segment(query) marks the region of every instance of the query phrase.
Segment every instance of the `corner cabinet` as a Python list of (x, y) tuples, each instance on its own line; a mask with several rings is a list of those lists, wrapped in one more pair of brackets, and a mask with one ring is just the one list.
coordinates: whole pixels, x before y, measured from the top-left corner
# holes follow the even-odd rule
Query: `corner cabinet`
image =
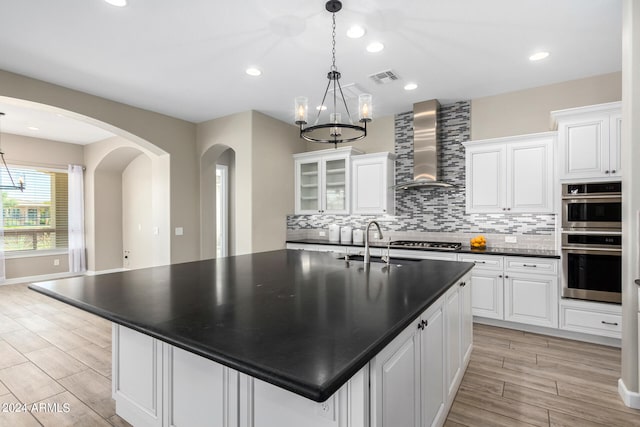
[(366, 154), (353, 157), (351, 162), (352, 178), (352, 214), (386, 214), (393, 215), (395, 212), (395, 192), (393, 187), (395, 182), (395, 155), (387, 152)]
[(550, 114), (557, 123), (558, 133), (559, 179), (600, 179), (610, 177), (618, 178), (622, 176), (620, 151), (621, 141), (621, 102), (615, 102), (584, 107), (555, 111)]
[(463, 143), (466, 149), (466, 213), (553, 213), (553, 144), (555, 132), (542, 133), (477, 141), (470, 141)]
[(350, 200), (350, 176), (351, 156), (363, 153), (351, 147), (332, 149), (302, 153), (294, 155), (295, 169), (295, 214), (346, 214), (350, 212), (349, 206)]

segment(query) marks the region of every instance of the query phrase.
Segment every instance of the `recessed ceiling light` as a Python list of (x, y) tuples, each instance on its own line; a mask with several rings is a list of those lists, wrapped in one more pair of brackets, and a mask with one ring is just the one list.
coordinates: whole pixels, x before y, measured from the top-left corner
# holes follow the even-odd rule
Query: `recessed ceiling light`
[(350, 27), (347, 32), (347, 36), (350, 38), (354, 38), (355, 39), (363, 37), (365, 33), (365, 29), (362, 27), (358, 25), (353, 25), (355, 26)]
[(34, 131), (38, 131), (39, 129), (38, 127), (34, 126), (28, 126), (27, 129)]
[(121, 7), (123, 7), (127, 5), (127, 0), (104, 0), (108, 3), (114, 6)]
[(539, 51), (541, 52), (537, 52), (531, 55), (529, 58), (530, 61), (538, 61), (546, 58), (549, 56), (549, 52), (543, 51)]
[(418, 86), (417, 84), (413, 83), (409, 83), (404, 86), (404, 90), (411, 91), (411, 90), (415, 90)]
[(378, 42), (371, 42), (366, 48), (367, 51), (371, 53), (376, 53), (381, 51), (384, 49), (384, 45), (382, 43)]
[(255, 68), (249, 68), (247, 69), (246, 70), (246, 74), (250, 75), (251, 76), (260, 76), (262, 73), (259, 69)]
[(323, 111), (327, 110), (327, 107), (324, 105), (320, 105), (316, 107), (316, 110)]

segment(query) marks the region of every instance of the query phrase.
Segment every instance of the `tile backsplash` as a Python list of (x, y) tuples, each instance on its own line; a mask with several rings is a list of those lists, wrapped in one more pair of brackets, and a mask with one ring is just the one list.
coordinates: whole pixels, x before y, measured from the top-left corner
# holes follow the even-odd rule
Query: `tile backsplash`
[[(451, 188), (427, 187), (396, 191), (396, 214), (381, 216), (343, 215), (288, 215), (287, 220), (287, 239), (319, 238), (319, 231), (328, 229), (329, 224), (349, 225), (355, 228), (363, 228), (371, 219), (377, 219), (387, 234), (384, 239), (413, 239), (469, 242), (468, 238), (478, 234), (487, 234), (489, 246), (551, 249), (555, 248), (555, 214), (465, 214), (465, 152), (462, 142), (470, 139), (470, 101), (464, 101), (441, 106), (439, 115), (440, 125), (439, 135), (440, 147), (440, 179), (455, 186)], [(397, 183), (410, 181), (413, 176), (413, 112), (408, 112), (395, 115), (395, 152), (397, 156), (395, 178)], [(515, 244), (504, 244), (504, 235), (516, 235), (519, 241)]]

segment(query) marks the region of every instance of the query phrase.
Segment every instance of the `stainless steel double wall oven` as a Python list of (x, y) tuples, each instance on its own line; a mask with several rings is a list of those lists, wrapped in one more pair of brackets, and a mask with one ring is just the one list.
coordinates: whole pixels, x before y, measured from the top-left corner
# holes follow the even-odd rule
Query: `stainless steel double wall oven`
[(562, 221), (563, 297), (605, 302), (621, 303), (621, 256), (622, 248), (621, 223), (622, 203), (620, 182), (607, 182), (603, 183), (586, 183), (562, 184)]

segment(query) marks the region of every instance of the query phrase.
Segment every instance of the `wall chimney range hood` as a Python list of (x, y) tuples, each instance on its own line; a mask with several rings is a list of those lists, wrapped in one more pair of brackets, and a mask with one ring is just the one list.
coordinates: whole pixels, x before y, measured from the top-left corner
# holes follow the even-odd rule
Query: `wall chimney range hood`
[(414, 104), (413, 112), (414, 114), (414, 148), (413, 152), (414, 162), (414, 176), (412, 181), (396, 184), (395, 189), (406, 189), (424, 187), (452, 187), (452, 185), (445, 182), (441, 181), (438, 175), (438, 147), (438, 135), (439, 131), (438, 114), (440, 106), (439, 102), (435, 99)]

